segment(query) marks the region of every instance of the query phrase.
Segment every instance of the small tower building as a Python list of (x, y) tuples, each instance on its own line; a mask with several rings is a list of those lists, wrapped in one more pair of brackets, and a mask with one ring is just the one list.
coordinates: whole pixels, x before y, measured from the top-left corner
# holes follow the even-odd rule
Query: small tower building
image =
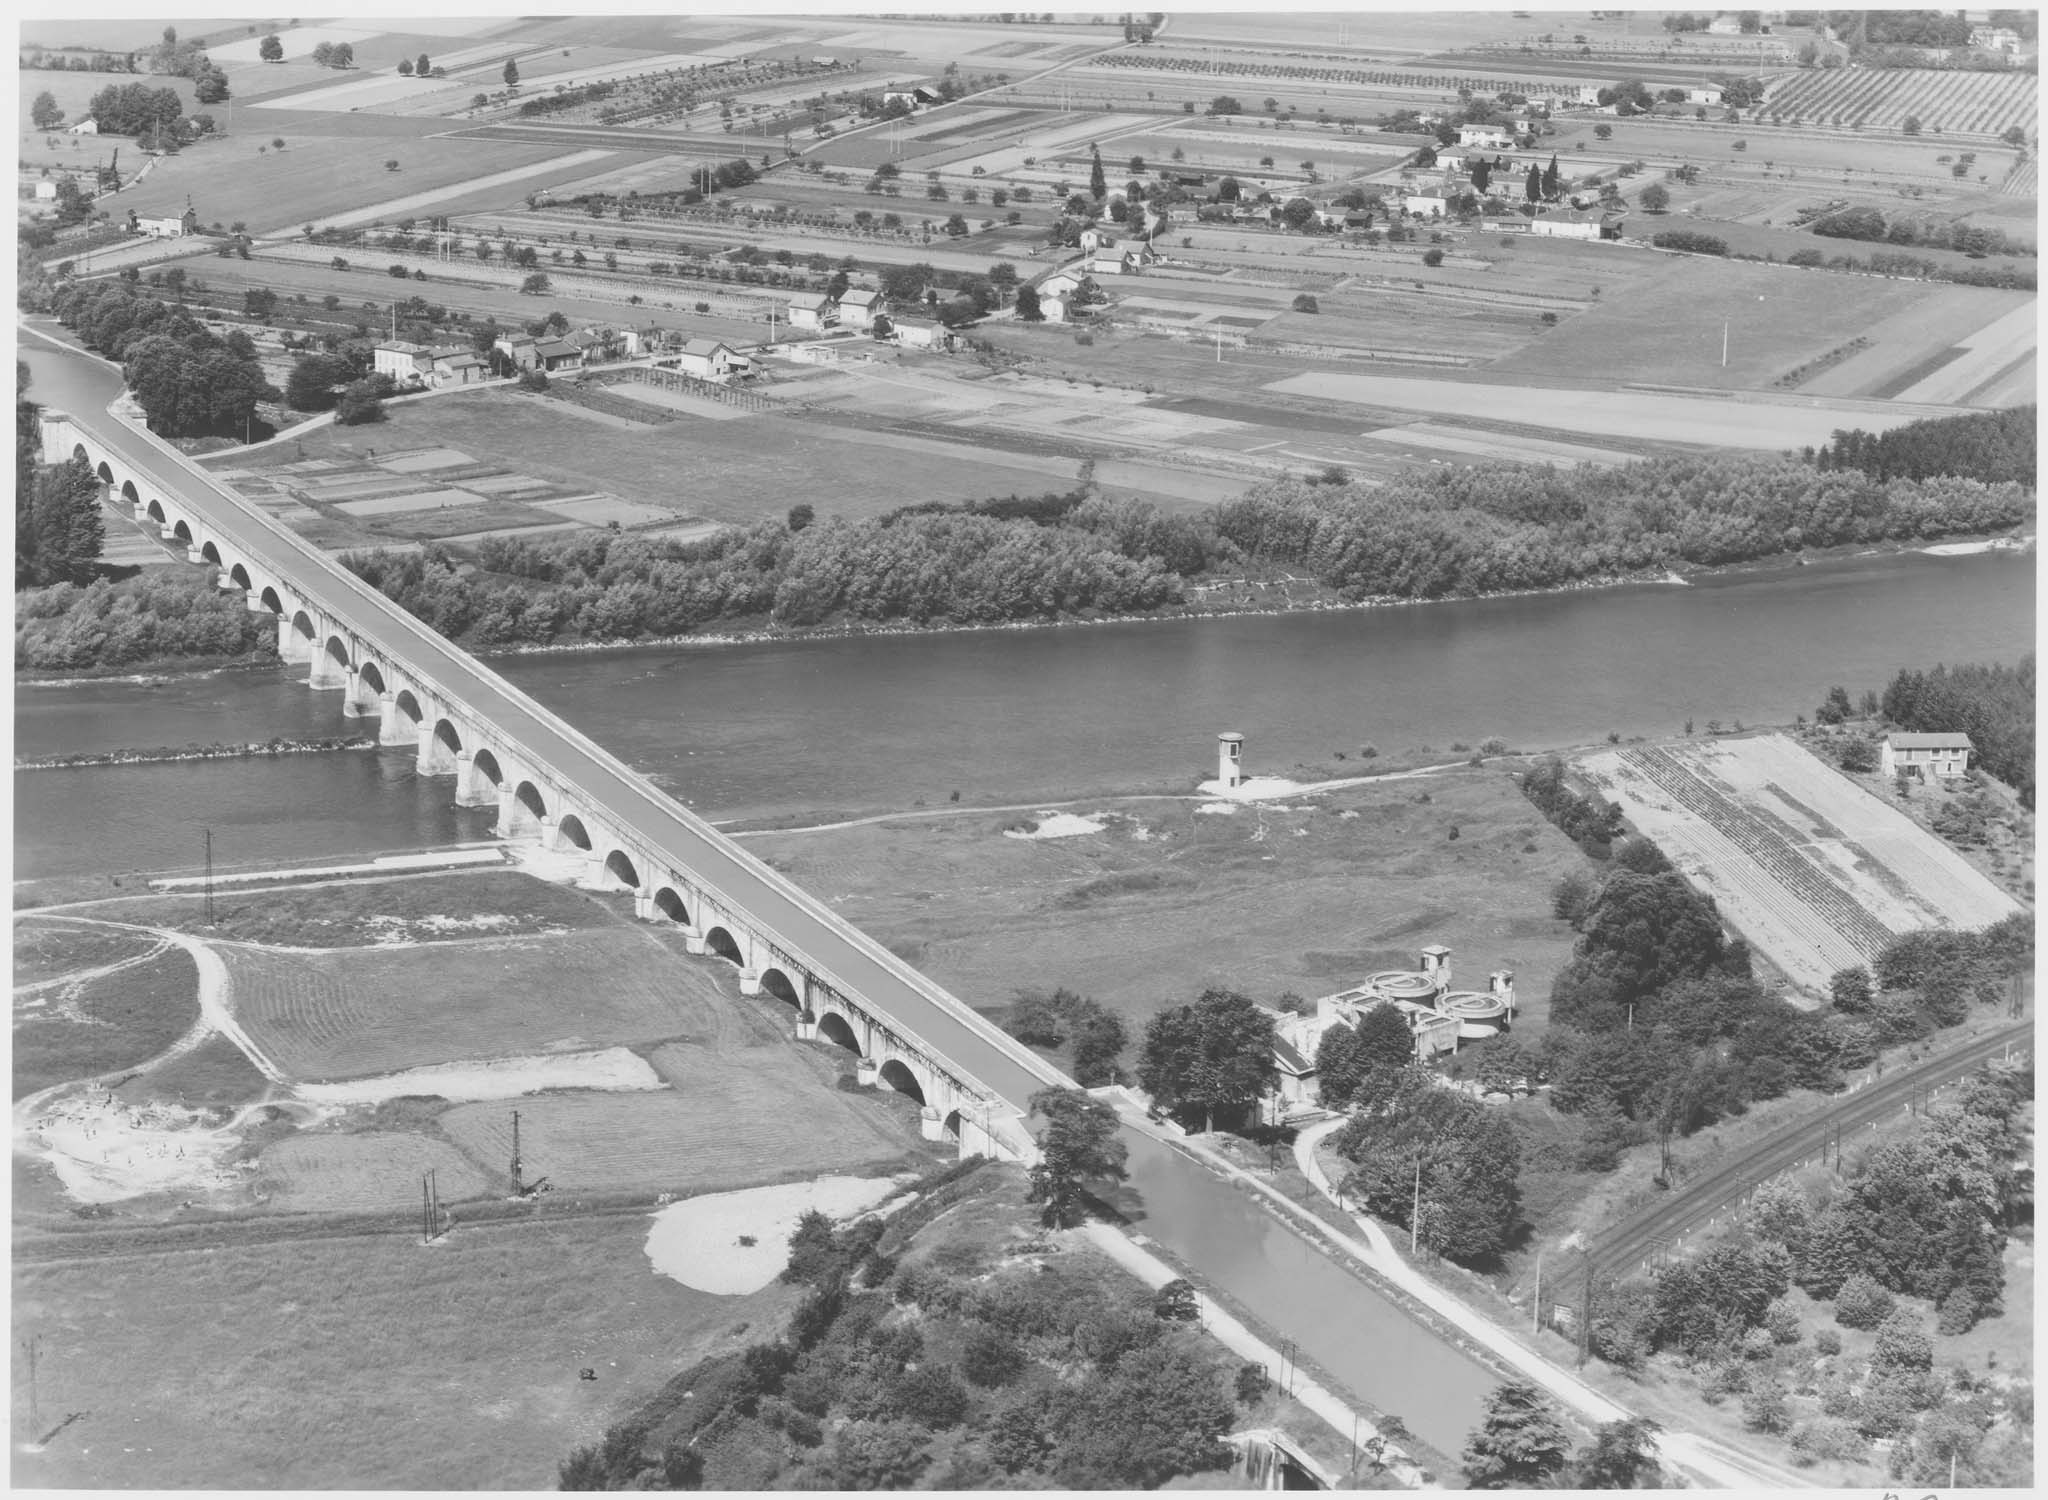
[(1240, 786), (1244, 780), (1242, 763), (1244, 736), (1236, 732), (1226, 732), (1218, 735), (1219, 744), (1218, 780), (1224, 790), (1231, 790)]

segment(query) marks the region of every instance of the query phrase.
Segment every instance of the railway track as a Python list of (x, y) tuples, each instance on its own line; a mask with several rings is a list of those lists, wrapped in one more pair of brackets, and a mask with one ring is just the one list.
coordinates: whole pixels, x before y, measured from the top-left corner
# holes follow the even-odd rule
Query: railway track
[(1820, 1150), (1838, 1132), (1868, 1124), (1911, 1104), (1918, 1097), (1958, 1081), (1981, 1064), (2010, 1050), (2031, 1054), (2034, 1023), (2019, 1020), (1838, 1100), (1822, 1112), (1784, 1127), (1726, 1165), (1635, 1213), (1592, 1244), (1588, 1253), (1590, 1272), (1595, 1278), (1616, 1277), (1637, 1269), (1702, 1221), (1728, 1207), (1760, 1183)]

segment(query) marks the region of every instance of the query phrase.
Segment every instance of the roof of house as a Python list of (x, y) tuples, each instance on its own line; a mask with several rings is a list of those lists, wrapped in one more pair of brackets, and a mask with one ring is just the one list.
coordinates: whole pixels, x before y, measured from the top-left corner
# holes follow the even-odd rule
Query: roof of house
[(722, 349), (729, 355), (733, 352), (730, 346), (719, 340), (699, 337), (688, 340), (683, 346), (681, 353), (703, 357), (710, 357)]
[(881, 294), (874, 290), (850, 288), (841, 295), (839, 300), (842, 305), (850, 304), (863, 307), (872, 307), (881, 301)]
[(1895, 750), (1932, 749), (1967, 749), (1974, 748), (1970, 737), (1964, 733), (1918, 733), (1892, 732), (1886, 736), (1887, 743)]
[(1273, 1049), (1276, 1062), (1283, 1069), (1298, 1076), (1305, 1076), (1316, 1071), (1314, 1063), (1302, 1054), (1298, 1048), (1284, 1037), (1275, 1035)]
[(544, 357), (561, 357), (580, 355), (583, 351), (579, 346), (565, 339), (549, 339), (540, 341), (536, 345), (537, 352)]
[(899, 317), (892, 320), (897, 330), (910, 329), (932, 332), (940, 330), (943, 326), (934, 320), (918, 318)]

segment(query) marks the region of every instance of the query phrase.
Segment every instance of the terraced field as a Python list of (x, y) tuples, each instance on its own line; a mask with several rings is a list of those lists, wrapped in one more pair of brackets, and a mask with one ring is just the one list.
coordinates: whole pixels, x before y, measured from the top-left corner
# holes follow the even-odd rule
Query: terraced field
[(1836, 969), (1869, 962), (1895, 934), (1923, 927), (1978, 928), (2017, 910), (2017, 905), (1944, 843), (1783, 736), (1598, 752), (1583, 759), (1579, 767), (1696, 883), (1715, 898), (1725, 919), (1797, 986), (1818, 994)]
[(1803, 72), (1768, 92), (1766, 110), (1810, 123), (1901, 129), (1908, 115), (1917, 118), (1929, 134), (1996, 137), (2015, 124), (2035, 134), (2039, 102), (2038, 76), (2030, 72), (1991, 73), (1925, 70), (1844, 69)]

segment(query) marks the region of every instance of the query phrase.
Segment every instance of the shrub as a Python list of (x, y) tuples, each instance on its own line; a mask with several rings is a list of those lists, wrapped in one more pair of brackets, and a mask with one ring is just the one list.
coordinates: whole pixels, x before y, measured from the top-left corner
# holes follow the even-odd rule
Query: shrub
[(1785, 1389), (1776, 1379), (1764, 1379), (1754, 1383), (1741, 1402), (1745, 1426), (1753, 1431), (1779, 1435), (1789, 1429), (1790, 1421)]
[(1300, 293), (1293, 299), (1292, 308), (1295, 312), (1310, 313), (1319, 313), (1319, 303), (1313, 295), (1306, 293)]
[(1815, 1336), (1814, 1346), (1817, 1353), (1826, 1356), (1835, 1356), (1841, 1352), (1842, 1344), (1840, 1333), (1831, 1328), (1818, 1330)]
[(1425, 265), (1431, 267), (1437, 267), (1442, 264), (1444, 257), (1442, 249), (1432, 248), (1423, 253), (1422, 260)]
[(1865, 1451), (1865, 1445), (1858, 1436), (1846, 1423), (1830, 1417), (1820, 1417), (1799, 1424), (1793, 1428), (1790, 1437), (1790, 1446), (1801, 1464), (1845, 1459), (1858, 1456)]
[(950, 1368), (942, 1365), (925, 1365), (898, 1375), (890, 1386), (890, 1404), (898, 1414), (925, 1427), (940, 1430), (957, 1425), (967, 1411), (968, 1393)]
[(1893, 1294), (1868, 1275), (1860, 1272), (1851, 1276), (1842, 1286), (1835, 1299), (1835, 1320), (1840, 1326), (1859, 1329), (1875, 1328), (1893, 1314), (1896, 1304)]
[(1772, 1302), (1765, 1312), (1764, 1327), (1777, 1345), (1789, 1345), (1797, 1344), (1803, 1334), (1796, 1311), (1781, 1298)]
[(1717, 237), (1689, 230), (1667, 230), (1659, 232), (1652, 237), (1652, 244), (1656, 247), (1697, 254), (1724, 256), (1728, 255), (1728, 247), (1725, 241)]
[(1001, 1387), (1014, 1379), (1025, 1367), (1025, 1356), (1015, 1342), (997, 1330), (982, 1328), (969, 1335), (962, 1353), (961, 1370), (969, 1382), (985, 1388)]
[(1874, 1368), (1902, 1371), (1926, 1371), (1932, 1368), (1932, 1341), (1922, 1329), (1918, 1316), (1909, 1309), (1900, 1308), (1889, 1314), (1878, 1326), (1872, 1359)]

